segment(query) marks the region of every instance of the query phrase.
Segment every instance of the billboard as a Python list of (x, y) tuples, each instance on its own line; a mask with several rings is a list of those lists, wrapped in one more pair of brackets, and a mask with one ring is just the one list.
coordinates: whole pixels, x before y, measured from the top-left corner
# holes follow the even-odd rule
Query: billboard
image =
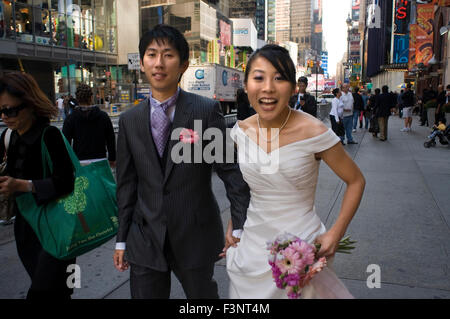
[(352, 0), (352, 20), (355, 21), (359, 21), (360, 4), (360, 0)]
[(408, 25), (410, 21), (411, 1), (407, 0), (396, 0), (395, 18), (394, 25), (394, 33), (405, 34), (407, 33), (408, 29)]
[(324, 74), (311, 74), (311, 76), (308, 76), (308, 84), (307, 91), (310, 92), (315, 92), (316, 90), (316, 80), (317, 82), (318, 91), (323, 91), (325, 86)]
[(257, 48), (257, 31), (252, 20), (253, 19), (231, 19), (233, 22), (233, 43), (235, 47), (251, 47), (254, 52)]
[(412, 70), (416, 61), (416, 40), (417, 28), (417, 24), (410, 24), (410, 28), (409, 47), (408, 66), (408, 70)]
[(424, 65), (428, 65), (428, 61), (432, 58), (433, 54), (433, 27), (434, 7), (434, 3), (428, 4), (419, 4), (417, 7), (417, 18), (416, 41), (416, 64), (423, 63)]
[(404, 35), (394, 34), (394, 57), (393, 62), (396, 63), (408, 63), (409, 53), (409, 36), (408, 34)]

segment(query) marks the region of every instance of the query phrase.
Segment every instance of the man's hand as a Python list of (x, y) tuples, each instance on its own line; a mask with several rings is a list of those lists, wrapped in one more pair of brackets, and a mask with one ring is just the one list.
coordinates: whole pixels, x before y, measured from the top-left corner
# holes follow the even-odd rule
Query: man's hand
[(124, 260), (124, 256), (125, 250), (118, 250), (116, 249), (113, 257), (114, 263), (115, 268), (119, 271), (122, 272), (129, 269), (129, 263)]
[(218, 256), (222, 258), (226, 257), (226, 252), (227, 250), (230, 246), (237, 247), (237, 243), (241, 240), (240, 239), (232, 236), (233, 228), (232, 222), (230, 218), (230, 220), (228, 224), (227, 230), (225, 238), (225, 246), (222, 253)]

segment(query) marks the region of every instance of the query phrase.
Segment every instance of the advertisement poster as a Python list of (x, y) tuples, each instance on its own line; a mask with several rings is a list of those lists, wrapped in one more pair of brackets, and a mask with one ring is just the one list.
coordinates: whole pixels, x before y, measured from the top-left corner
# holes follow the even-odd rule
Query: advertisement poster
[(433, 54), (433, 24), (434, 8), (434, 4), (422, 4), (418, 5), (417, 10), (417, 18), (416, 41), (416, 64), (423, 63), (424, 65), (428, 65), (428, 61), (432, 58)]
[(416, 56), (415, 58), (416, 48), (416, 40), (417, 28), (417, 24), (410, 24), (410, 29), (409, 48), (408, 66), (408, 70), (412, 70), (415, 64)]
[(409, 51), (409, 35), (403, 35), (395, 34), (394, 37), (394, 63), (408, 63)]

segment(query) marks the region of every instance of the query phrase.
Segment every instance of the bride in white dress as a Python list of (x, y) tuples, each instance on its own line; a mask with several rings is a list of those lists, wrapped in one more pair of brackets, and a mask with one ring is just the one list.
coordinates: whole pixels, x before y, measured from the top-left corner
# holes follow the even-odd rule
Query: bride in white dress
[[(288, 102), (295, 89), (295, 67), (286, 50), (276, 45), (267, 45), (253, 54), (248, 63), (244, 83), (250, 102), (257, 114), (243, 121), (238, 121), (231, 131), (231, 135), (237, 146), (239, 163), (244, 178), (250, 187), (251, 197), (243, 230), (234, 229), (230, 219), (226, 236), (226, 244), (222, 256), (226, 256), (227, 271), (230, 278), (230, 298), (287, 298), (287, 292), (276, 287), (268, 260), (267, 241), (272, 241), (279, 235), (285, 232), (293, 234), (310, 243), (318, 242), (322, 245), (318, 255), (332, 258), (337, 249), (338, 245), (358, 207), (364, 190), (365, 180), (359, 169), (345, 151), (338, 137), (320, 121), (306, 113), (289, 109)], [(334, 225), (327, 231), (314, 209), (315, 194), (320, 160), (324, 161), (347, 185), (339, 216)], [(330, 268), (326, 266), (303, 290), (301, 298), (352, 298), (352, 296)]]

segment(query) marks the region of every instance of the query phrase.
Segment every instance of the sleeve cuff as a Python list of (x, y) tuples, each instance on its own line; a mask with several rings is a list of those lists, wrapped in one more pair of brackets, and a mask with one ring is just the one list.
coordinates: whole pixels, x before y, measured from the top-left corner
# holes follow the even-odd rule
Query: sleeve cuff
[(241, 229), (236, 229), (238, 230), (233, 230), (232, 235), (232, 236), (237, 238), (241, 238), (243, 230)]
[(116, 245), (115, 249), (118, 250), (126, 250), (126, 243), (124, 242), (117, 242)]

